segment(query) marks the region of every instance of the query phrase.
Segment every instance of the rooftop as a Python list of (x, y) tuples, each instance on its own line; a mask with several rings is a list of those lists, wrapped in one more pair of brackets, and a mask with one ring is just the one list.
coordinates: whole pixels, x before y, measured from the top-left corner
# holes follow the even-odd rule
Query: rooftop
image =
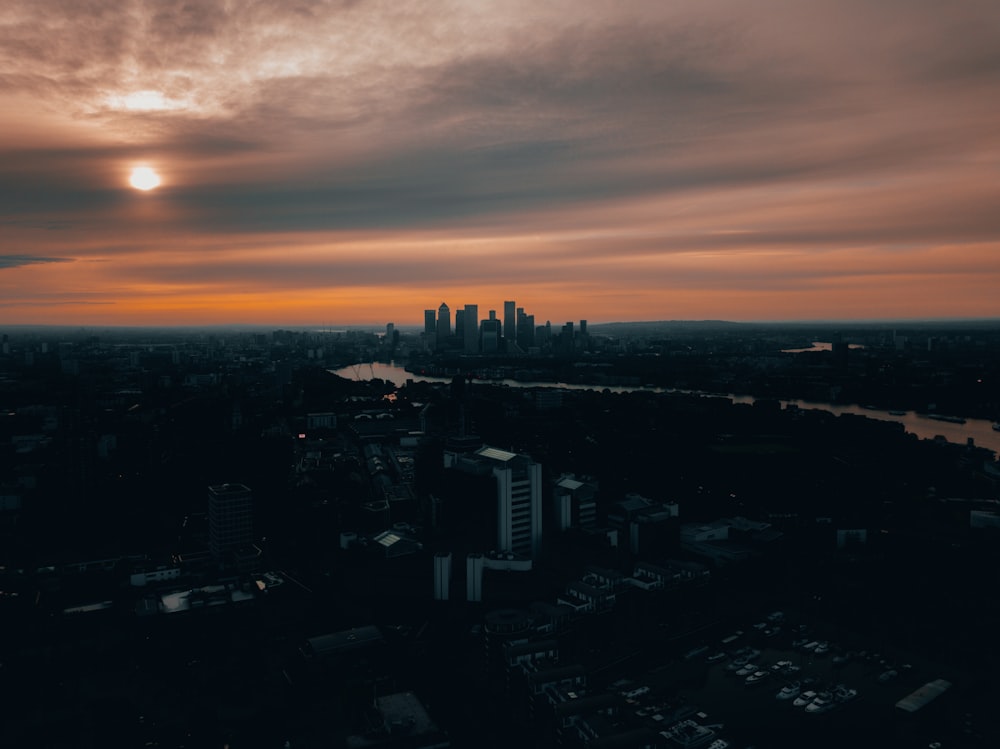
[(380, 746), (449, 746), (450, 742), (429, 716), (421, 701), (411, 691), (378, 697), (376, 701), (378, 710), (384, 724), (380, 729), (365, 735), (354, 735), (346, 737), (345, 745), (351, 749)]
[(517, 457), (517, 454), (492, 447), (485, 446), (476, 451), (476, 455), (486, 458), (502, 462), (507, 462)]
[(377, 699), (378, 707), (386, 722), (391, 725), (396, 724), (405, 724), (412, 733), (419, 734), (437, 730), (437, 726), (433, 723), (420, 700), (411, 692), (406, 692), (382, 696)]
[(312, 654), (321, 658), (342, 652), (356, 649), (384, 641), (381, 632), (375, 625), (368, 625), (348, 630), (309, 638), (307, 642)]
[(252, 491), (246, 485), (235, 483), (223, 483), (209, 486), (209, 492), (216, 496), (234, 496), (248, 494)]
[(916, 712), (934, 700), (945, 692), (950, 688), (951, 683), (943, 679), (937, 679), (924, 685), (907, 696), (901, 699), (896, 703), (896, 707), (911, 713)]

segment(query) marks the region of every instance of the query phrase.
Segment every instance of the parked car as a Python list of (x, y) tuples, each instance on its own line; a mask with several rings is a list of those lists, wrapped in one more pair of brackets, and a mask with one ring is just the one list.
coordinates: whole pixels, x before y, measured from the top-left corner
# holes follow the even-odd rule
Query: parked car
[(763, 670), (758, 670), (746, 677), (745, 684), (749, 686), (757, 683), (767, 678), (771, 674), (767, 671)]

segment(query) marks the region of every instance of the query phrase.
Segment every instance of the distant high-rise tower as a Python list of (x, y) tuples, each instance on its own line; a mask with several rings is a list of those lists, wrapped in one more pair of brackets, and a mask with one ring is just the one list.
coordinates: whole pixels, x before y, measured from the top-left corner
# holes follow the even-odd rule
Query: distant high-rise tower
[(437, 338), (439, 346), (445, 346), (451, 335), (451, 319), (450, 310), (446, 303), (442, 302), (438, 310), (437, 325)]
[(503, 326), (503, 335), (505, 340), (514, 341), (516, 338), (516, 301), (504, 301)]
[(478, 353), (479, 333), (478, 305), (474, 304), (466, 304), (464, 310), (464, 352), (473, 354)]
[(526, 351), (535, 344), (534, 315), (528, 315), (524, 313), (523, 309), (518, 309), (516, 338), (518, 346), (523, 350)]
[(243, 484), (227, 483), (208, 487), (209, 543), (212, 556), (218, 559), (228, 552), (253, 543), (253, 502), (251, 490)]
[(481, 321), (481, 350), (483, 354), (493, 354), (498, 353), (500, 349), (501, 331), (501, 323), (491, 311), (491, 318)]
[(424, 327), (423, 331), (424, 335), (425, 344), (433, 349), (435, 340), (437, 336), (436, 325), (436, 312), (432, 309), (424, 310)]
[(558, 348), (561, 353), (568, 355), (573, 353), (575, 346), (574, 322), (568, 321), (562, 328), (558, 344)]

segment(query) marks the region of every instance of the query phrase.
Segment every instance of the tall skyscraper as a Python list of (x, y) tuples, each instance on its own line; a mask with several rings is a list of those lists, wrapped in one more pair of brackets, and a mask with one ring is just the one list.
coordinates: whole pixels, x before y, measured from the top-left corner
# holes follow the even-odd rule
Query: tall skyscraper
[(466, 304), (464, 310), (464, 349), (465, 353), (472, 354), (478, 353), (479, 349), (479, 332), (478, 305), (474, 304)]
[(480, 332), (480, 340), (482, 354), (497, 354), (500, 350), (501, 334), (501, 325), (499, 320), (495, 317), (495, 313), (491, 312), (491, 318), (481, 321)]
[(432, 309), (424, 310), (424, 324), (422, 338), (425, 349), (433, 350), (437, 348), (436, 311)]
[(566, 355), (571, 355), (575, 349), (575, 340), (574, 323), (569, 321), (562, 327), (558, 341), (554, 343), (559, 353)]
[(516, 301), (504, 301), (503, 326), (502, 334), (506, 341), (516, 341)]
[(236, 550), (253, 543), (253, 502), (251, 490), (243, 484), (227, 483), (208, 487), (209, 540), (210, 552), (214, 558), (219, 559), (227, 552)]
[(543, 348), (550, 344), (552, 337), (551, 322), (546, 320), (546, 324), (542, 326), (538, 326), (535, 330), (535, 344), (538, 346)]
[(524, 313), (523, 309), (519, 309), (518, 313), (516, 337), (518, 346), (524, 351), (528, 351), (529, 348), (535, 344), (534, 315), (528, 315)]
[(437, 325), (437, 340), (439, 346), (445, 346), (451, 335), (451, 321), (450, 310), (446, 303), (442, 302), (438, 310)]

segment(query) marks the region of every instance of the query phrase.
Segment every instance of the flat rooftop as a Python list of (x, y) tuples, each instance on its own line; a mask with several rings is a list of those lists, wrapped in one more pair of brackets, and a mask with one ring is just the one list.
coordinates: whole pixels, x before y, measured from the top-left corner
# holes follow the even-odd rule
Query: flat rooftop
[(936, 679), (924, 685), (905, 697), (896, 702), (896, 707), (907, 712), (913, 713), (919, 710), (937, 698), (944, 693), (951, 687), (951, 683), (943, 679)]
[(375, 625), (368, 625), (348, 630), (319, 636), (307, 639), (308, 645), (312, 653), (317, 657), (321, 658), (360, 648), (384, 641), (381, 632)]
[(481, 448), (474, 453), (477, 455), (486, 458), (502, 462), (507, 462), (516, 458), (518, 454), (502, 450), (498, 448), (486, 446)]

